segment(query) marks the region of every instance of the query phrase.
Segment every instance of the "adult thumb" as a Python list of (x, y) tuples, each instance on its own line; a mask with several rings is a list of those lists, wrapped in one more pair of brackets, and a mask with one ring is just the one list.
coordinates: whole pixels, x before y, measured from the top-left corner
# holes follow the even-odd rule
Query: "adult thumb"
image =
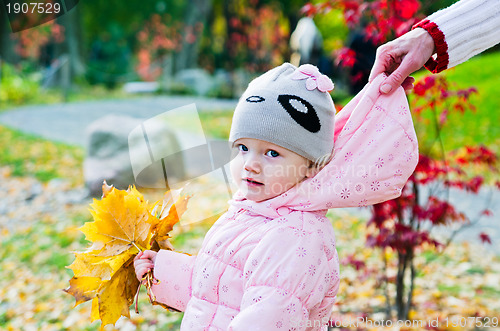
[(412, 61), (403, 61), (398, 68), (391, 73), (382, 83), (380, 87), (380, 92), (386, 94), (392, 93), (396, 89), (403, 84), (404, 80), (415, 70), (412, 70)]
[(406, 77), (407, 76), (403, 76), (399, 70), (396, 70), (387, 77), (381, 84), (380, 88), (380, 92), (384, 94), (390, 94), (400, 86), (401, 86)]

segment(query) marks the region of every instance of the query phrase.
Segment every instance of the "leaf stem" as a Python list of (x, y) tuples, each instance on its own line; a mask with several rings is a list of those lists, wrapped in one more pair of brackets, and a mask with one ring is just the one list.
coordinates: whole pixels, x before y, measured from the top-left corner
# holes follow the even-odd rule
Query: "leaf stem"
[(132, 243), (140, 252), (144, 251), (138, 247), (135, 243), (136, 242), (132, 242)]

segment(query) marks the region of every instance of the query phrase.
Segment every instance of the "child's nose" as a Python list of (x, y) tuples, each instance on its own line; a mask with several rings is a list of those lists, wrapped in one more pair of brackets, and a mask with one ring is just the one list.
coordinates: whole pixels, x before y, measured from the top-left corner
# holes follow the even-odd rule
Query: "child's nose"
[(257, 174), (261, 172), (261, 166), (259, 160), (255, 157), (248, 155), (246, 159), (245, 160), (244, 167), (246, 171), (257, 173)]

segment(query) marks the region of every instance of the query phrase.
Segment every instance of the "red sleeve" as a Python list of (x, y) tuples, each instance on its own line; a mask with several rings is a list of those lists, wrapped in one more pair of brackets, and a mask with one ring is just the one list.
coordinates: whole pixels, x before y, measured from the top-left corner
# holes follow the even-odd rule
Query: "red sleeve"
[(414, 25), (412, 29), (418, 28), (422, 28), (426, 30), (432, 37), (434, 41), (436, 53), (436, 58), (431, 57), (425, 65), (425, 68), (434, 73), (438, 73), (448, 68), (449, 60), (448, 50), (448, 46), (445, 40), (445, 35), (439, 28), (436, 23), (432, 22), (428, 20), (423, 20), (418, 23)]

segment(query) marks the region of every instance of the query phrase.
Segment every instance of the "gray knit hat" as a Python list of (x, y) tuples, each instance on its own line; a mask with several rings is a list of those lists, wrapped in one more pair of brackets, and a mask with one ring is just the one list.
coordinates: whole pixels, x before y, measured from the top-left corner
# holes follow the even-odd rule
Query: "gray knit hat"
[(334, 119), (335, 109), (329, 91), (333, 90), (333, 82), (326, 76), (321, 74), (315, 66), (309, 64), (303, 65), (298, 68), (289, 63), (284, 63), (251, 81), (246, 90), (241, 97), (235, 109), (233, 117), (229, 140), (233, 142), (241, 138), (252, 138), (270, 142), (292, 151), (312, 161), (331, 153), (333, 149)]

